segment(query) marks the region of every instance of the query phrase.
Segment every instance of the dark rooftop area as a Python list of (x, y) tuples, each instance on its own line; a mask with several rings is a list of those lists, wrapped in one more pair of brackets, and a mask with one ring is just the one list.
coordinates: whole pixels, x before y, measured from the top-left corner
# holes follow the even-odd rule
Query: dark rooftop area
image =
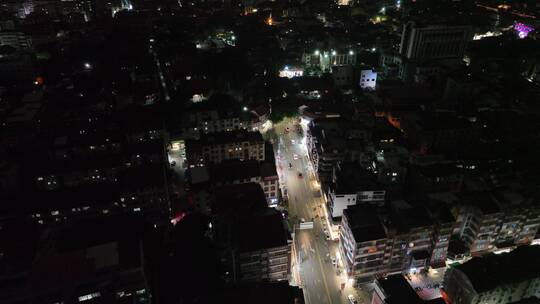
[(482, 257), (476, 257), (463, 264), (454, 267), (463, 272), (468, 278), (478, 293), (494, 289), (499, 286), (519, 282), (537, 277), (540, 272), (540, 245), (533, 245), (531, 246), (521, 246), (508, 253), (504, 253), (499, 255), (489, 254)]

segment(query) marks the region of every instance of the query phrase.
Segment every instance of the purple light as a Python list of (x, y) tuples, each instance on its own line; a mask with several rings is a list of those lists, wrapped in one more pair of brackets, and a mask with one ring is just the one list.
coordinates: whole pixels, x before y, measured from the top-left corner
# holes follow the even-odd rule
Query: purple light
[(523, 38), (527, 37), (530, 32), (534, 31), (534, 28), (530, 26), (526, 25), (522, 23), (515, 23), (514, 28), (517, 31), (519, 38), (523, 39)]

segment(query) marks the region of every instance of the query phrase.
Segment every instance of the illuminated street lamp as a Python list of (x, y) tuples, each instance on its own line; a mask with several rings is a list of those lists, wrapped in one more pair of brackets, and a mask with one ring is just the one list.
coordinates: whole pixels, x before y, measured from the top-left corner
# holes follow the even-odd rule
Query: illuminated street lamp
[(243, 109), (243, 111), (248, 111), (248, 107), (244, 106)]
[(92, 65), (90, 63), (86, 62), (83, 64), (83, 65), (86, 70), (88, 70), (92, 69)]
[(320, 51), (319, 50), (315, 50), (314, 55), (319, 55), (320, 53)]
[(354, 55), (354, 53), (351, 49), (349, 52), (349, 55)]

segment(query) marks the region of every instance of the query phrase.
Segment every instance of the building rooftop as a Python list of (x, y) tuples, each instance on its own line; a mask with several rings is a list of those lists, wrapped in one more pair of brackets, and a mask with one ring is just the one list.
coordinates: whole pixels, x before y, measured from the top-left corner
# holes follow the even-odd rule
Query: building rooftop
[(460, 195), (461, 203), (477, 207), (484, 215), (497, 213), (501, 211), (497, 202), (491, 194), (486, 192), (467, 192), (469, 193), (464, 193)]
[(210, 176), (212, 181), (218, 183), (223, 183), (242, 180), (249, 179), (261, 176), (261, 170), (259, 162), (256, 160), (249, 160), (245, 161), (235, 160), (230, 160), (224, 161), (218, 164), (214, 164), (209, 167)]
[(228, 214), (249, 214), (267, 208), (267, 203), (266, 198), (263, 190), (259, 184), (255, 183), (247, 183), (243, 184), (228, 185), (215, 190), (215, 198), (211, 205), (212, 213), (221, 215)]
[(482, 257), (476, 257), (463, 264), (455, 266), (458, 270), (462, 272), (467, 276), (477, 293), (488, 291), (503, 285), (512, 284), (526, 280), (540, 277), (540, 245), (532, 246), (521, 246), (508, 253), (501, 254), (497, 255), (493, 254), (489, 254)]
[(381, 288), (386, 298), (384, 303), (389, 304), (419, 304), (424, 303), (419, 297), (407, 281), (402, 274), (395, 274), (383, 278), (377, 279), (377, 283)]
[(288, 233), (285, 228), (282, 215), (280, 212), (272, 208), (267, 208), (263, 212), (242, 218), (237, 229), (237, 245), (240, 252), (247, 252), (277, 247), (286, 246), (288, 243)]
[(375, 176), (370, 172), (361, 167), (359, 163), (355, 162), (345, 162), (339, 164), (339, 168), (335, 169), (334, 183), (333, 187), (336, 194), (352, 193), (356, 193), (360, 191), (384, 190), (384, 187), (377, 182)]
[(359, 205), (355, 205), (349, 206), (343, 212), (344, 216), (346, 217), (354, 238), (357, 243), (362, 242), (387, 238), (386, 237), (386, 232), (382, 223), (377, 214), (375, 209)]

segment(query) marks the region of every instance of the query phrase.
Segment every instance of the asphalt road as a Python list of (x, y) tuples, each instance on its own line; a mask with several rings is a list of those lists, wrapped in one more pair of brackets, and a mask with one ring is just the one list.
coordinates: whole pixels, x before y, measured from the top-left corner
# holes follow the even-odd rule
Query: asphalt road
[[(301, 138), (293, 124), (282, 123), (274, 126), (278, 137), (278, 150), (279, 166), (288, 191), (289, 203), (289, 217), (294, 223), (304, 219), (307, 223), (313, 219), (314, 225), (313, 229), (296, 230), (296, 240), (298, 260), (298, 270), (307, 304), (328, 303), (347, 303), (346, 293), (340, 291), (340, 284), (345, 282), (343, 277), (338, 275), (338, 267), (332, 264), (331, 257), (335, 257), (336, 246), (331, 241), (327, 240), (323, 228), (327, 224), (322, 219), (322, 198), (316, 195), (319, 189), (308, 160), (305, 146), (301, 144)], [(288, 125), (290, 132), (284, 131)], [(303, 177), (298, 177), (300, 172)], [(295, 141), (294, 145), (291, 140)]]

